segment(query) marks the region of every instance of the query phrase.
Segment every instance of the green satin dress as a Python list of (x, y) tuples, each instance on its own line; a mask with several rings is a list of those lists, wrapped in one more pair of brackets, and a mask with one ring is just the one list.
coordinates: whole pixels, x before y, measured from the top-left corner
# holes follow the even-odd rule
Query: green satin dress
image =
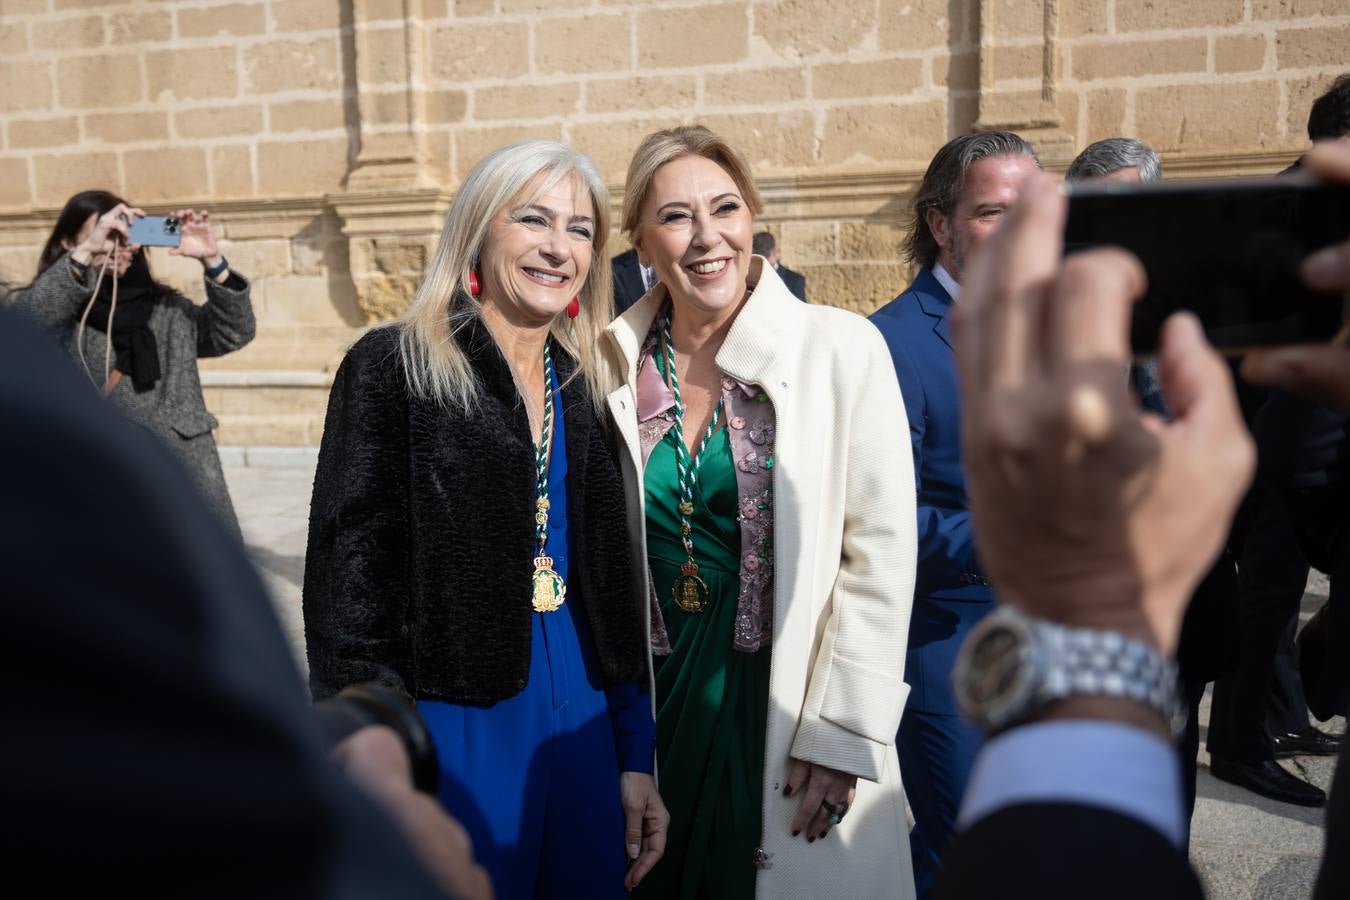
[(709, 589), (709, 606), (703, 613), (687, 614), (673, 601), (672, 586), (687, 558), (681, 541), (674, 428), (652, 450), (644, 475), (647, 510), (647, 550), (651, 572), (673, 653), (655, 657), (657, 705), (657, 757), (661, 794), (672, 816), (665, 855), (634, 893), (645, 900), (676, 898), (720, 898), (746, 900), (754, 896), (756, 872), (753, 856), (761, 838), (765, 731), (769, 691), (770, 647), (748, 654), (733, 648), (733, 631), (739, 591), (740, 540), (736, 475), (727, 428), (722, 428), (710, 439), (700, 471), (692, 525), (695, 561)]

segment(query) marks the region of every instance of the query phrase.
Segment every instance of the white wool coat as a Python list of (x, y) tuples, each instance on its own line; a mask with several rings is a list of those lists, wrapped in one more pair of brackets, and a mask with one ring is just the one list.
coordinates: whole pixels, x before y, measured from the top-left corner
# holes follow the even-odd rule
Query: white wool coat
[[(902, 676), (917, 554), (915, 496), (908, 426), (896, 374), (882, 335), (865, 318), (840, 309), (801, 303), (761, 258), (753, 257), (748, 280), (755, 287), (732, 326), (715, 360), (723, 373), (767, 392), (775, 411), (773, 639), (763, 792), (763, 861), (757, 879), (758, 898), (914, 898), (902, 783), (894, 742), (908, 690)], [(660, 283), (608, 328), (608, 338), (626, 382), (606, 398), (622, 439), (630, 534), (635, 549), (647, 546), (635, 383), (641, 345), (667, 297)], [(856, 802), (841, 824), (813, 844), (789, 835), (802, 795), (786, 798), (782, 794), (792, 757), (858, 775)], [(645, 552), (634, 553), (642, 584), (650, 583)]]

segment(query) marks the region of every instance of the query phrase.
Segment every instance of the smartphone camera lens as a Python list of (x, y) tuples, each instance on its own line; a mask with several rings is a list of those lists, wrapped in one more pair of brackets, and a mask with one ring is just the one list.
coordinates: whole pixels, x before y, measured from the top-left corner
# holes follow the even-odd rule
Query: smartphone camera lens
[(179, 220), (174, 217), (166, 217), (164, 224), (164, 230), (166, 234), (171, 235), (177, 234), (179, 230)]

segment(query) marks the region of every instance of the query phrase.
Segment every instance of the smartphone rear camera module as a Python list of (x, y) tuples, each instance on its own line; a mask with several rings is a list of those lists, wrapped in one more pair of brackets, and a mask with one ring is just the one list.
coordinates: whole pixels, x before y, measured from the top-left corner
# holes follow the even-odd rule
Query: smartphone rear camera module
[(180, 222), (176, 217), (166, 217), (164, 221), (164, 233), (167, 235), (178, 235)]

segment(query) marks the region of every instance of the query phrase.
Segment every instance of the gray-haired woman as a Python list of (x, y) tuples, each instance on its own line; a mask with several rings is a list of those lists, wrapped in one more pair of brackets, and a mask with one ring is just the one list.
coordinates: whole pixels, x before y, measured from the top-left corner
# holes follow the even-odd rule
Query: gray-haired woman
[[(430, 271), (401, 322), (371, 331), (351, 349), (335, 378), (315, 483), (304, 586), (304, 613), (313, 693), (322, 697), (355, 682), (380, 681), (414, 698), (438, 746), (442, 802), (466, 827), (500, 897), (622, 897), (661, 856), (667, 817), (654, 783), (654, 738), (640, 602), (622, 510), (625, 496), (612, 434), (601, 422), (600, 405), (611, 380), (595, 358), (598, 339), (612, 312), (608, 265), (600, 265), (609, 230), (607, 193), (591, 161), (561, 144), (537, 141), (502, 147), (475, 166), (455, 195)], [(631, 864), (626, 874), (618, 851), (622, 841)]]

